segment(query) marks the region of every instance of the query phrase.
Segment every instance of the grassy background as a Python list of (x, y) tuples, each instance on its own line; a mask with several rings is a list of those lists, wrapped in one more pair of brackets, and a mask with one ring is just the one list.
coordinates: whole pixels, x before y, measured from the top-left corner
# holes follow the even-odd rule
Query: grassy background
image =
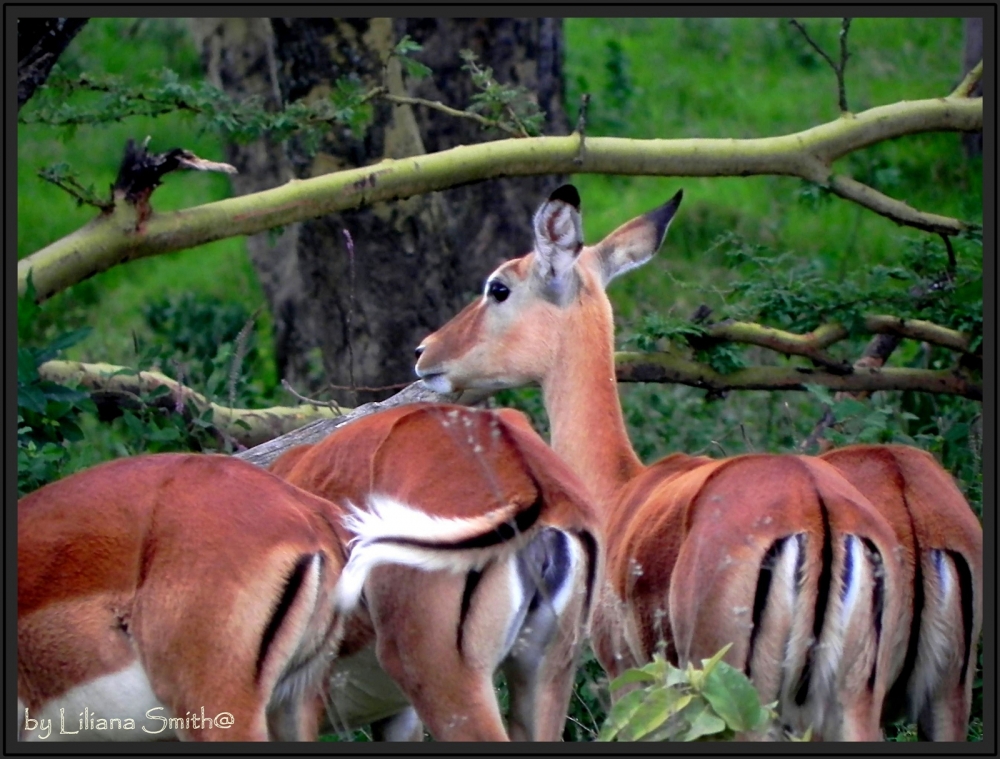
[[(573, 118), (582, 92), (592, 93), (587, 134), (641, 138), (760, 137), (792, 133), (839, 117), (834, 74), (785, 19), (569, 19), (565, 21), (567, 107)], [(640, 178), (580, 174), (573, 178), (583, 198), (585, 236), (591, 243), (684, 187), (685, 203), (660, 254), (640, 270), (615, 281), (610, 289), (623, 339), (650, 310), (687, 318), (700, 303), (718, 307), (734, 276), (717, 241), (720, 235), (733, 232), (774, 252), (793, 251), (799, 258), (816, 261), (834, 282), (876, 263), (898, 263), (907, 246), (924, 237), (843, 200), (812, 203), (799, 180), (776, 177), (724, 178)], [(254, 311), (265, 302), (241, 237), (113, 268), (45, 302), (33, 337), (41, 342), (67, 329), (90, 325), (94, 332), (68, 352), (68, 358), (136, 365), (138, 344), (153, 337), (143, 309), (153, 300), (191, 294)], [(153, 151), (182, 145), (209, 159), (224, 159), (224, 142), (217, 134), (200, 131), (190, 118), (181, 114), (73, 129), (21, 124), (18, 135), (18, 257), (24, 257), (86, 223), (95, 213), (36, 176), (40, 168), (66, 161), (83, 181), (103, 189), (113, 181), (126, 139), (150, 136)], [(743, 392), (707, 403), (703, 392), (684, 386), (623, 386), (622, 395), (633, 441), (645, 461), (677, 449), (719, 455), (751, 450), (792, 450), (822, 415), (820, 400), (808, 394)], [(962, 24), (960, 19), (861, 19), (855, 19), (850, 30), (846, 96), (853, 111), (907, 99), (932, 98), (948, 94), (961, 78)], [(835, 167), (917, 208), (982, 223), (982, 161), (966, 159), (957, 133), (909, 136), (855, 153)], [(166, 66), (191, 80), (201, 79), (200, 61), (181, 21), (111, 19), (90, 21), (59, 62), (72, 72), (107, 72), (137, 77)], [(221, 175), (178, 172), (168, 175), (154, 198), (157, 210), (174, 210), (227, 197), (229, 181)], [(124, 429), (82, 419), (86, 441), (74, 445), (69, 471), (124, 453)], [(293, 402), (277, 387), (267, 308), (256, 323), (258, 405)], [(949, 400), (924, 409), (938, 438), (959, 437), (981, 409), (972, 401)], [(981, 466), (971, 453), (951, 467), (975, 505)], [(831, 54), (837, 49), (838, 19), (806, 21), (810, 34)], [(537, 390), (504, 393), (503, 400), (531, 411), (544, 428)], [(928, 402), (898, 394), (877, 394), (874, 403), (894, 412)], [(899, 351), (893, 362), (913, 361), (914, 347)]]

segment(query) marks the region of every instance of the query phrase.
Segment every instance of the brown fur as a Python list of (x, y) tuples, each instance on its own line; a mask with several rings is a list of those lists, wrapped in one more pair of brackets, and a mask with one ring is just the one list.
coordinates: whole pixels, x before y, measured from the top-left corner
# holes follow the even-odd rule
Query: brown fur
[[(190, 730), (186, 739), (266, 739), (265, 709), (286, 665), (296, 653), (314, 656), (333, 645), (331, 604), (321, 602), (332, 590), (344, 561), (342, 545), (347, 536), (339, 525), (337, 508), (251, 465), (223, 456), (165, 454), (116, 460), (65, 478), (23, 497), (18, 504), (18, 697), (34, 711), (81, 683), (140, 660), (159, 700), (176, 714), (229, 711), (236, 718), (231, 730)], [(264, 631), (295, 563), (308, 554), (325, 557), (319, 605), (313, 610), (293, 608), (270, 646), (258, 685), (253, 677)]]
[[(422, 343), (416, 370), (435, 389), (491, 389), (541, 383), (552, 430), (552, 444), (602, 505), (608, 546), (607, 570), (593, 624), (595, 653), (612, 676), (648, 658), (658, 640), (681, 662), (710, 655), (725, 643), (734, 643), (726, 657), (734, 666), (749, 667), (757, 684), (789, 707), (783, 715), (800, 726), (813, 722), (819, 738), (877, 739), (884, 696), (903, 666), (913, 608), (914, 550), (904, 525), (891, 513), (892, 486), (867, 487), (864, 478), (852, 482), (826, 462), (802, 457), (746, 456), (717, 462), (678, 454), (645, 468), (631, 449), (617, 396), (613, 355), (613, 315), (603, 287), (615, 276), (648, 260), (661, 244), (680, 194), (663, 207), (621, 226), (596, 245), (578, 249), (579, 240), (537, 240), (534, 252), (501, 265), (491, 277), (501, 277), (511, 292), (505, 301), (477, 300)], [(977, 552), (974, 524), (967, 523), (969, 538), (941, 544), (968, 557), (977, 597), (981, 578), (981, 542)], [(953, 494), (937, 498), (922, 518), (912, 506), (911, 514), (928, 529), (951, 519)], [(567, 212), (557, 192), (535, 217), (536, 234), (546, 233), (545, 215)], [(801, 545), (800, 587), (795, 591), (785, 556)], [(818, 695), (801, 685), (816, 666), (827, 669), (818, 678), (831, 689)], [(938, 627), (961, 628), (953, 606), (937, 618)], [(540, 295), (554, 282), (572, 293), (558, 302)], [(929, 470), (918, 467), (898, 482), (921, 482)], [(837, 628), (846, 602), (851, 615), (845, 629)], [(733, 617), (758, 613), (758, 627)], [(752, 633), (755, 647), (752, 661), (746, 661)], [(810, 702), (799, 705), (796, 694), (809, 694)]]
[[(522, 542), (547, 526), (575, 534), (599, 535), (598, 519), (588, 497), (568, 467), (545, 445), (522, 415), (508, 411), (497, 413), (447, 405), (414, 404), (385, 411), (344, 426), (308, 450), (294, 449), (271, 465), (292, 483), (335, 502), (349, 502), (364, 509), (369, 493), (385, 493), (441, 517), (470, 517), (514, 506), (518, 512), (543, 500), (538, 522), (522, 536)], [(404, 567), (380, 567), (372, 573), (365, 592), (380, 664), (401, 687), (432, 734), (439, 740), (505, 740), (509, 737), (500, 717), (492, 685), (510, 607), (503, 562), (486, 567), (476, 591), (475, 602), (462, 626), (467, 640), (462, 652), (454, 646), (466, 577), (447, 572), (422, 572)], [(510, 738), (558, 740), (562, 733), (574, 668), (565, 666), (546, 683), (529, 686), (542, 714), (510, 721)], [(559, 643), (546, 653), (545, 661), (575, 662), (586, 624), (585, 611), (577, 602), (566, 613)]]

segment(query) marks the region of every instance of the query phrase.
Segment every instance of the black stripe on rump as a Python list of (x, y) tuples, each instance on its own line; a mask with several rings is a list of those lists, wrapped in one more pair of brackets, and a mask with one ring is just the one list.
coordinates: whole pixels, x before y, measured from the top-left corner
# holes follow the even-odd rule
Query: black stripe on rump
[(301, 587), (306, 572), (310, 564), (317, 555), (320, 560), (321, 572), (325, 563), (325, 558), (321, 552), (316, 554), (306, 554), (300, 557), (285, 582), (283, 592), (262, 636), (255, 668), (255, 682), (259, 681), (260, 675), (270, 647)]
[(773, 568), (780, 552), (788, 537), (783, 537), (775, 541), (768, 549), (761, 561), (756, 588), (752, 613), (752, 624), (744, 670), (747, 677), (751, 677), (751, 664), (754, 652), (756, 640), (759, 633), (762, 615), (766, 607), (769, 591), (772, 580)]
[(964, 649), (960, 684), (964, 685), (969, 662), (971, 654), (973, 617), (973, 586), (971, 570), (962, 553), (949, 549), (943, 549), (952, 560), (958, 574), (961, 598)]
[(886, 696), (886, 712), (891, 715), (901, 713), (906, 702), (909, 683), (915, 668), (919, 645), (922, 616), (925, 604), (925, 596), (922, 555), (922, 549), (914, 525), (912, 512), (904, 491), (902, 495), (909, 522), (914, 550), (914, 572), (912, 592), (913, 601), (911, 627), (909, 632), (907, 648), (900, 674)]
[(463, 651), (464, 625), (470, 609), (473, 595), (484, 573), (492, 563), (492, 561), (486, 564), (481, 570), (472, 570), (468, 572), (461, 601), (460, 614), (457, 632), (457, 649), (461, 655)]
[(884, 564), (881, 554), (873, 542), (867, 538), (862, 538), (866, 553), (871, 564), (873, 580), (872, 611), (875, 636), (875, 642), (876, 654), (868, 680), (867, 685), (869, 691), (873, 691), (877, 670), (878, 652), (880, 648), (885, 595), (884, 578)]
[(370, 543), (385, 543), (418, 547), (437, 550), (464, 550), (488, 548), (504, 543), (531, 528), (539, 518), (544, 503), (541, 492), (531, 506), (515, 515), (513, 522), (505, 522), (486, 532), (460, 541), (433, 541), (410, 538), (390, 537), (374, 538)]
[(589, 615), (591, 607), (596, 580), (596, 574), (598, 566), (598, 546), (596, 538), (589, 531), (581, 531), (577, 534), (580, 539), (587, 554), (588, 567), (587, 571), (584, 615)]
[(823, 539), (821, 550), (821, 571), (818, 579), (816, 607), (813, 622), (813, 638), (806, 653), (806, 658), (796, 691), (794, 702), (801, 707), (807, 699), (816, 647), (818, 643), (823, 629), (832, 581), (833, 552), (828, 510), (820, 494), (816, 492), (822, 521)]

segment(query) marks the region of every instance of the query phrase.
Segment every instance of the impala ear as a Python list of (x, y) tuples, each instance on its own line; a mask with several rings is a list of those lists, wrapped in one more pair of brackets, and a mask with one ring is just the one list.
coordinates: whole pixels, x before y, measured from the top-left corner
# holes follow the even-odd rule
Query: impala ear
[(555, 190), (536, 213), (533, 220), (537, 274), (543, 279), (547, 286), (554, 288), (557, 292), (563, 290), (578, 255), (583, 246), (579, 193), (573, 185), (563, 185)]
[(594, 254), (598, 261), (604, 287), (615, 277), (647, 262), (660, 248), (683, 197), (681, 189), (664, 205), (626, 223), (614, 231), (594, 247)]

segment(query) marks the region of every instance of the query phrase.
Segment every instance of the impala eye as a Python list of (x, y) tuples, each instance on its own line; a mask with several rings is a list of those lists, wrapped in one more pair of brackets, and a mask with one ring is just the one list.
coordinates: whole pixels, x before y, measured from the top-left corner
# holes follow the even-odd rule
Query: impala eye
[(504, 301), (510, 296), (510, 289), (502, 283), (498, 281), (493, 281), (488, 284), (487, 293), (492, 299), (499, 303)]

